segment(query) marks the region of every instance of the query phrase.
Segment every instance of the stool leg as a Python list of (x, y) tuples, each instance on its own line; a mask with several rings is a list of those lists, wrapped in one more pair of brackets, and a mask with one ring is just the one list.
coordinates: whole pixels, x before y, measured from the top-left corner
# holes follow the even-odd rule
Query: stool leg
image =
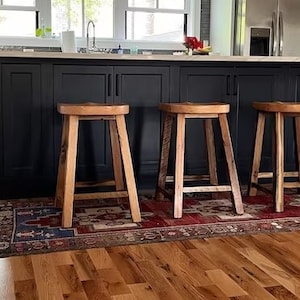
[(174, 218), (182, 218), (183, 202), (183, 194), (184, 164), (185, 130), (185, 114), (178, 114), (177, 117), (176, 143), (176, 150), (175, 171), (175, 175), (174, 198)]
[(237, 214), (243, 214), (244, 212), (241, 195), (239, 183), (237, 173), (234, 157), (230, 134), (227, 118), (226, 114), (219, 114), (219, 119), (221, 130), (226, 158), (230, 180), (233, 197), (234, 208)]
[(65, 191), (64, 189), (65, 185), (64, 181), (65, 179), (66, 165), (65, 163), (66, 159), (66, 148), (68, 143), (67, 140), (67, 133), (69, 124), (69, 117), (67, 116), (63, 116), (62, 129), (61, 147), (60, 152), (58, 168), (57, 182), (56, 186), (55, 201), (55, 206), (61, 208), (62, 208), (63, 204), (63, 200)]
[(62, 227), (72, 227), (73, 206), (74, 198), (75, 178), (76, 160), (77, 152), (78, 130), (78, 116), (64, 116), (63, 137), (61, 149), (60, 164), (59, 169), (57, 189), (56, 198), (58, 202), (62, 202), (63, 206), (62, 211)]
[(248, 192), (249, 196), (254, 196), (257, 194), (257, 190), (256, 186), (258, 183), (258, 177), (261, 159), (262, 148), (264, 131), (265, 125), (265, 114), (261, 112), (258, 113), (258, 118), (256, 132), (254, 151), (253, 158), (252, 169), (249, 187), (249, 191)]
[(275, 166), (273, 176), (273, 195), (275, 207), (276, 212), (284, 212), (284, 119), (282, 113), (276, 112), (275, 115)]
[(135, 180), (134, 176), (133, 167), (130, 150), (126, 127), (125, 119), (124, 115), (116, 115), (116, 121), (120, 144), (122, 157), (127, 188), (131, 211), (133, 222), (141, 222), (141, 217), (139, 205), (137, 192)]
[(162, 190), (165, 190), (166, 178), (168, 166), (169, 156), (170, 147), (171, 135), (173, 120), (173, 116), (169, 114), (165, 114), (164, 121), (163, 130), (161, 151), (160, 162), (158, 180), (155, 199), (161, 202), (164, 198), (164, 193), (163, 195)]
[[(209, 170), (210, 184), (213, 185), (218, 185), (217, 169), (216, 158), (214, 135), (212, 119), (205, 119), (204, 122), (204, 130), (207, 148), (208, 160)], [(212, 195), (214, 199), (218, 198), (217, 193), (213, 193), (213, 195)]]
[(119, 139), (117, 130), (116, 121), (114, 120), (109, 120), (109, 126), (111, 143), (112, 155), (113, 167), (114, 175), (116, 190), (119, 191), (124, 190), (123, 174), (121, 156)]

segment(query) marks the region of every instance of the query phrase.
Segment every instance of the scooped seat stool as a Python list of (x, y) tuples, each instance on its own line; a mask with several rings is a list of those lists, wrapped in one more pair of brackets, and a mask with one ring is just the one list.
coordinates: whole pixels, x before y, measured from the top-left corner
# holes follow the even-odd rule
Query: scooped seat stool
[[(183, 207), (183, 194), (193, 192), (231, 192), (233, 197), (233, 209), (238, 214), (244, 214), (241, 194), (234, 157), (227, 117), (230, 108), (229, 104), (223, 103), (193, 103), (187, 102), (185, 103), (163, 103), (159, 104), (159, 108), (164, 114), (164, 123), (162, 137), (161, 155), (156, 196), (156, 200), (163, 200), (166, 195), (169, 199), (174, 196), (174, 218), (181, 218)], [(187, 176), (184, 174), (185, 144), (186, 119), (202, 119), (204, 122), (204, 129), (208, 154), (208, 162), (209, 176), (195, 176), (191, 175)], [(217, 119), (219, 121), (229, 176), (229, 184), (222, 185), (218, 183), (216, 155), (214, 140), (213, 119)], [(174, 183), (173, 193), (171, 196), (166, 188), (168, 167), (172, 126), (174, 119), (176, 119), (177, 127), (176, 134), (175, 165), (174, 176), (169, 180)], [(185, 180), (196, 181), (199, 179), (209, 179), (209, 185), (185, 186)]]
[[(140, 222), (141, 218), (133, 167), (127, 132), (126, 128), (125, 115), (129, 113), (129, 106), (125, 104), (112, 104), (112, 105), (96, 103), (70, 104), (59, 103), (57, 108), (59, 113), (63, 115), (63, 123), (61, 148), (58, 171), (57, 185), (55, 199), (57, 206), (62, 207), (62, 227), (72, 227), (73, 208), (74, 200), (79, 200), (119, 198), (128, 197), (133, 221)], [(85, 120), (103, 120), (109, 122), (109, 130), (110, 134), (114, 175), (113, 185), (115, 185), (115, 191), (106, 191), (83, 193), (75, 193), (75, 183), (76, 163), (79, 121)], [(125, 175), (126, 189), (124, 188), (123, 171)], [(84, 187), (82, 183), (79, 186)]]
[[(275, 101), (273, 102), (253, 102), (252, 105), (254, 109), (258, 111), (258, 116), (254, 149), (253, 160), (251, 175), (249, 186), (249, 196), (254, 196), (257, 194), (257, 190), (272, 193), (275, 212), (284, 212), (284, 188), (300, 188), (299, 173), (300, 165), (299, 161), (300, 157), (300, 103)], [(295, 141), (298, 159), (298, 166), (296, 171), (285, 171), (284, 162), (284, 152), (285, 148), (284, 141), (284, 123), (285, 117), (292, 117), (295, 124)], [(273, 162), (273, 170), (270, 172), (265, 172), (261, 171), (261, 160), (266, 118), (268, 116), (274, 118), (274, 123)], [(272, 178), (272, 184), (273, 188), (270, 191), (260, 179), (268, 179)], [(296, 181), (284, 181), (289, 178), (296, 178)]]

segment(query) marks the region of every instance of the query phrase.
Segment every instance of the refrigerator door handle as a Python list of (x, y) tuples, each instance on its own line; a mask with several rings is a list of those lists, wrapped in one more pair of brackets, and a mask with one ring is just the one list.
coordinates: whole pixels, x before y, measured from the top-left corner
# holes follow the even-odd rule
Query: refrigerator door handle
[(276, 14), (277, 13), (273, 12), (272, 17), (272, 48), (271, 52), (272, 51), (271, 55), (274, 56), (278, 55), (277, 54), (276, 52), (277, 46), (277, 21)]
[(283, 50), (284, 36), (283, 25), (284, 27), (283, 22), (283, 15), (281, 11), (279, 14), (279, 55), (282, 56), (283, 54)]

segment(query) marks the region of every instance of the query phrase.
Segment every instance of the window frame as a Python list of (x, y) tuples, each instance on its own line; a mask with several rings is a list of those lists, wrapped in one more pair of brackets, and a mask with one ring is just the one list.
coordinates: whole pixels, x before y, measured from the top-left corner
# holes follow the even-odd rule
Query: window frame
[[(126, 34), (126, 30), (124, 25), (126, 21), (126, 13), (127, 11), (136, 12), (140, 12), (161, 13), (186, 14), (190, 14), (190, 4), (189, 6), (190, 1), (186, 0), (184, 0), (185, 4), (185, 8), (180, 10), (181, 9), (175, 9), (155, 8), (133, 7), (132, 7), (128, 5), (128, 1), (123, 1), (122, 0), (121, 5), (114, 5), (114, 16), (118, 16), (116, 19), (117, 25), (114, 29), (114, 38), (120, 39), (124, 39), (125, 41)], [(114, 0), (115, 3), (119, 0)], [(135, 40), (131, 42), (135, 42), (137, 40)]]
[[(187, 13), (190, 17), (188, 18), (187, 31), (188, 35), (200, 36), (200, 31), (201, 0), (185, 0), (185, 10), (158, 8), (129, 7), (127, 1), (114, 0), (114, 6), (113, 11), (114, 17), (113, 38), (110, 39), (96, 38), (97, 45), (101, 45), (101, 48), (114, 48), (121, 43), (123, 48), (130, 48), (134, 45), (140, 49), (167, 50), (180, 50), (184, 49), (182, 43), (176, 42), (147, 41), (141, 40), (125, 40), (125, 14), (126, 10), (135, 11), (157, 12), (174, 13)], [(0, 37), (0, 42), (2, 45), (42, 47), (60, 47), (60, 37), (53, 38), (27, 37)], [(36, 0), (35, 6), (12, 6), (2, 5), (2, 0), (0, 0), (0, 10), (15, 10), (40, 11), (40, 20), (43, 19), (43, 22), (46, 27), (51, 27), (51, 0)], [(77, 43), (77, 47), (85, 47), (85, 36), (76, 38)], [(86, 31), (84, 24), (82, 30), (84, 36)]]

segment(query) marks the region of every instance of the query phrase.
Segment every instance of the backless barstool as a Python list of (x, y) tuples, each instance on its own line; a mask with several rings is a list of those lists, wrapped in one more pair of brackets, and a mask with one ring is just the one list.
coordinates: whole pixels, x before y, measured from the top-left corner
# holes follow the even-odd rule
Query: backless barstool
[[(300, 162), (299, 164), (300, 154), (300, 103), (288, 102), (275, 102), (253, 102), (252, 107), (258, 111), (258, 117), (254, 150), (252, 169), (249, 187), (249, 196), (255, 196), (258, 189), (263, 191), (272, 193), (275, 212), (284, 212), (284, 188), (300, 188), (299, 176)], [(295, 138), (297, 147), (298, 165), (298, 171), (293, 171), (285, 172), (284, 163), (284, 121), (285, 117), (294, 117), (296, 134)], [(260, 171), (261, 156), (262, 152), (264, 131), (265, 131), (265, 122), (267, 116), (274, 116), (274, 126), (273, 161), (273, 171), (269, 172), (264, 172)], [(268, 190), (263, 184), (262, 186), (260, 179), (265, 179), (268, 178), (272, 178), (273, 186), (272, 190)], [(297, 182), (285, 182), (285, 178), (297, 178)]]
[[(162, 145), (156, 197), (157, 200), (163, 200), (165, 196), (170, 197), (166, 189), (167, 171), (169, 158), (172, 124), (175, 118), (177, 123), (176, 138), (176, 148), (174, 190), (174, 218), (182, 218), (183, 200), (183, 194), (193, 192), (231, 192), (233, 196), (233, 203), (234, 211), (238, 214), (244, 214), (240, 189), (235, 162), (229, 129), (227, 119), (227, 114), (230, 108), (229, 104), (223, 103), (193, 103), (187, 102), (185, 103), (160, 103), (159, 108), (164, 114), (164, 124), (162, 138)], [(208, 155), (209, 178), (209, 185), (184, 186), (185, 177), (184, 172), (185, 136), (185, 127), (187, 119), (203, 119), (205, 132)], [(218, 119), (220, 125), (230, 181), (229, 185), (220, 185), (218, 182), (216, 157), (215, 150), (213, 126), (212, 119)], [(191, 181), (198, 176), (191, 176), (190, 181)]]
[[(57, 108), (59, 113), (63, 115), (63, 123), (61, 147), (55, 200), (57, 206), (62, 207), (62, 227), (72, 227), (73, 204), (74, 200), (85, 200), (101, 198), (117, 198), (128, 197), (129, 199), (132, 218), (134, 222), (140, 222), (141, 218), (135, 180), (125, 121), (125, 115), (129, 113), (129, 106), (124, 104), (106, 104), (94, 103), (72, 104), (66, 104), (60, 103)], [(111, 192), (75, 193), (75, 178), (77, 149), (79, 121), (85, 120), (103, 120), (109, 122), (109, 129), (111, 142), (114, 176), (114, 183), (116, 190)], [(127, 189), (124, 189), (123, 172), (124, 168)]]

